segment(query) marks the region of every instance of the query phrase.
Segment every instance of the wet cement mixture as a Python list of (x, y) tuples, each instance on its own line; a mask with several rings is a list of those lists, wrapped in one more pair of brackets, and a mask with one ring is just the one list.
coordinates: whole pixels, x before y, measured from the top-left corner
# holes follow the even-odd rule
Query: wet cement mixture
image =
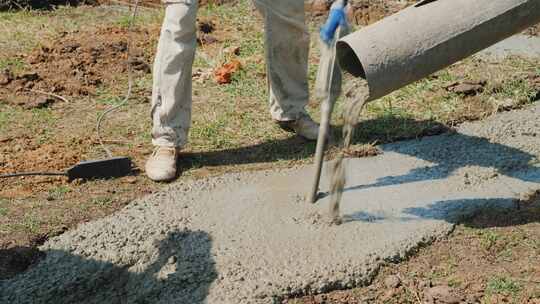
[(342, 150), (338, 155), (334, 163), (332, 170), (330, 191), (331, 195), (330, 210), (330, 222), (334, 224), (342, 224), (342, 219), (340, 213), (340, 202), (346, 182), (345, 162), (345, 158), (350, 147), (354, 134), (354, 130), (362, 110), (369, 97), (369, 89), (367, 81), (360, 78), (349, 80), (348, 88), (345, 95), (346, 99), (342, 116), (344, 124), (343, 131), (343, 137)]
[[(27, 271), (9, 280), (0, 281), (0, 303), (7, 303), (278, 303), (285, 297), (319, 293), (369, 284), (384, 262), (403, 260), (414, 249), (448, 234), (461, 218), (488, 208), (514, 208), (521, 194), (540, 188), (540, 104), (522, 110), (498, 114), (481, 122), (465, 123), (453, 133), (382, 146), (383, 154), (373, 158), (351, 159), (347, 162), (347, 178), (340, 206), (345, 220), (340, 226), (328, 226), (323, 219), (329, 207), (330, 196), (324, 197), (315, 205), (305, 203), (302, 196), (311, 184), (312, 166), (279, 171), (234, 174), (190, 182), (179, 182), (157, 193), (135, 201), (119, 212), (101, 220), (83, 224), (77, 228), (50, 240), (39, 248), (45, 257)], [(330, 189), (330, 177), (322, 176), (321, 190)]]

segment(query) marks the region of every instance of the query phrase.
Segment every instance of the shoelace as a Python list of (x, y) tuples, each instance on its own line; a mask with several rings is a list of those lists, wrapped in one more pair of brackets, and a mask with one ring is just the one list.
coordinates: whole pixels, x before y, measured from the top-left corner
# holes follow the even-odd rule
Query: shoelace
[(152, 156), (156, 156), (159, 154), (175, 154), (176, 152), (176, 148), (172, 147), (156, 147), (153, 152)]

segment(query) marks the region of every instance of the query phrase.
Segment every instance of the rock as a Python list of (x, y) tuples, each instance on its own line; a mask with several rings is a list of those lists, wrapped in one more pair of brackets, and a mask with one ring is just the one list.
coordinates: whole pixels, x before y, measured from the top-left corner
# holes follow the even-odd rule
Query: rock
[(450, 85), (446, 87), (447, 91), (452, 92), (459, 94), (466, 95), (475, 95), (482, 92), (486, 83), (486, 81), (465, 81), (461, 83), (457, 82)]
[(223, 54), (226, 56), (236, 56), (240, 55), (241, 50), (239, 46), (231, 46), (229, 47), (228, 47), (223, 50)]
[(497, 105), (500, 110), (511, 110), (516, 107), (516, 102), (513, 100), (509, 98), (499, 101), (497, 101)]
[(454, 294), (452, 289), (450, 287), (446, 286), (437, 286), (431, 288), (427, 290), (425, 294), (428, 301), (449, 304), (455, 304), (460, 303), (461, 299), (461, 298)]
[(177, 257), (173, 255), (174, 256), (169, 257), (168, 261), (166, 262), (170, 265), (172, 265), (176, 263), (177, 261)]
[(211, 21), (200, 21), (198, 25), (198, 27), (199, 31), (205, 34), (209, 34), (213, 32), (215, 30), (215, 26), (213, 22)]
[(401, 282), (400, 278), (396, 275), (390, 275), (389, 277), (388, 275), (384, 281), (384, 285), (388, 288), (397, 288), (401, 283)]
[(306, 4), (308, 12), (309, 11), (315, 15), (322, 15), (328, 11), (330, 7), (331, 3), (331, 1), (325, 0), (311, 0), (313, 1), (308, 1)]
[(78, 49), (82, 45), (79, 43), (69, 43), (65, 45), (64, 45), (62, 49), (60, 50), (64, 53), (69, 53), (73, 52)]
[(383, 301), (381, 302), (387, 302), (397, 294), (396, 290), (394, 289), (388, 289), (382, 296), (381, 300)]
[(432, 284), (430, 280), (424, 280), (426, 281), (421, 281), (418, 283), (418, 287), (421, 289), (431, 288), (432, 286)]
[(39, 74), (36, 72), (28, 72), (30, 73), (26, 73), (20, 76), (19, 79), (23, 79), (26, 82), (34, 81), (39, 79)]
[(138, 71), (142, 71), (147, 74), (151, 73), (152, 70), (150, 65), (147, 63), (146, 63), (144, 59), (135, 57), (134, 58), (130, 58), (129, 63), (133, 68), (134, 70)]
[[(112, 43), (110, 46), (110, 48), (118, 52), (126, 52), (128, 48), (128, 46), (127, 42), (123, 41), (118, 41), (120, 42)], [(96, 51), (98, 51), (97, 48)]]
[(42, 96), (23, 104), (23, 108), (28, 109), (43, 108), (47, 107), (55, 102), (55, 99), (47, 97)]
[(0, 85), (8, 85), (13, 79), (14, 78), (12, 72), (9, 70), (7, 69), (0, 73)]
[(129, 176), (125, 178), (124, 181), (124, 182), (129, 184), (133, 184), (137, 183), (137, 178), (134, 176)]
[(197, 40), (199, 45), (207, 45), (219, 42), (219, 40), (215, 37), (211, 35), (207, 34), (201, 34), (198, 38)]

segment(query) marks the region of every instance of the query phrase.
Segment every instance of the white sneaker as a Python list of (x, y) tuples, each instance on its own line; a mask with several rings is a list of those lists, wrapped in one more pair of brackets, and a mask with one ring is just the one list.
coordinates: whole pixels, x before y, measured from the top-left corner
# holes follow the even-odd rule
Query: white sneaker
[(145, 169), (147, 175), (151, 180), (159, 182), (166, 181), (170, 181), (176, 177), (176, 165), (179, 152), (179, 148), (171, 147), (157, 146), (153, 153), (149, 158), (146, 163)]
[(305, 139), (312, 140), (317, 140), (319, 131), (319, 125), (312, 120), (310, 116), (306, 114), (301, 114), (297, 120), (289, 121), (277, 121), (278, 125), (283, 129), (290, 132), (294, 132), (300, 136), (304, 137)]

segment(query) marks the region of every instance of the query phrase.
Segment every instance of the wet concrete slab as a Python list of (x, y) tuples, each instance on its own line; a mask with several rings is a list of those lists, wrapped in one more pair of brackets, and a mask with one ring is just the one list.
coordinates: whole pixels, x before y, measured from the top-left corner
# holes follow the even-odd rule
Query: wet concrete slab
[(519, 35), (515, 35), (492, 46), (478, 53), (476, 56), (479, 56), (483, 58), (496, 59), (503, 59), (509, 56), (519, 56), (527, 58), (540, 58), (540, 36), (532, 36), (520, 34)]

